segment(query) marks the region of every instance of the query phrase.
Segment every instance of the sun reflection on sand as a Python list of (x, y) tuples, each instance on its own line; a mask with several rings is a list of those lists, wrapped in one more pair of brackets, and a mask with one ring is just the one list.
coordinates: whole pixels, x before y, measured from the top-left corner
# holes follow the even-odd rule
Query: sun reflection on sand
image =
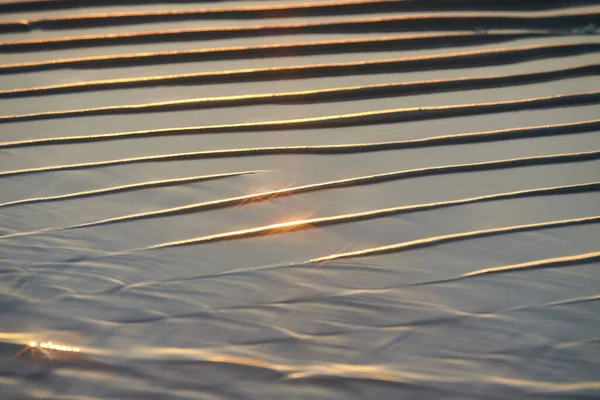
[[(282, 222), (278, 222), (267, 225), (256, 227), (237, 230), (177, 241), (164, 243), (149, 247), (153, 249), (189, 245), (245, 238), (272, 235), (291, 232), (296, 230), (315, 229), (319, 228), (313, 224), (318, 220), (312, 217), (322, 209), (314, 207), (309, 210), (299, 213), (294, 217)], [(271, 196), (269, 200), (274, 198), (278, 193), (272, 194), (272, 192), (264, 192)]]
[(77, 347), (57, 344), (50, 341), (46, 342), (41, 342), (31, 341), (18, 352), (12, 356), (13, 359), (17, 358), (26, 353), (29, 352), (32, 359), (39, 353), (45, 356), (49, 359), (54, 359), (60, 357), (68, 357), (81, 352), (81, 348)]

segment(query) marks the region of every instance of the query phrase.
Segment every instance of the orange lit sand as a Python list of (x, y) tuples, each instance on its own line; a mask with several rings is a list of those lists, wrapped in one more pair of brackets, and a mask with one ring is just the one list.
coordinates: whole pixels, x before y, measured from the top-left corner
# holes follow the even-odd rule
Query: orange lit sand
[(179, 2), (78, 2), (78, 8), (48, 0), (9, 14), (7, 2), (0, 3), (0, 357), (0, 399), (368, 399), (567, 400), (600, 398), (597, 340), (600, 329), (600, 230), (600, 62), (599, 7), (597, 2), (517, 1), (270, 0)]

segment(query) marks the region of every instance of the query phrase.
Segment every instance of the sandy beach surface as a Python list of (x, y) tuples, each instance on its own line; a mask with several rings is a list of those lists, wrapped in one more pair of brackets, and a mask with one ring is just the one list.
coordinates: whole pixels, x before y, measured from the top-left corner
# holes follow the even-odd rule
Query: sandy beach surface
[(0, 399), (151, 399), (455, 399), (590, 400), (600, 398), (600, 10), (597, 1), (369, 0), (123, 1), (13, 0), (0, 2)]

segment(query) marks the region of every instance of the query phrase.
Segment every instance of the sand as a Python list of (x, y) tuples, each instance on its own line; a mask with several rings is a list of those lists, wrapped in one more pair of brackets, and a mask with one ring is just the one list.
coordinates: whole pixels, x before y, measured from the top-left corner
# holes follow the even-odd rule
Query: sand
[(592, 2), (503, 2), (350, 0), (330, 1), (278, 1), (100, 2), (88, 7), (53, 0), (40, 3), (17, 1), (0, 3), (0, 398), (6, 399), (599, 399), (600, 265), (600, 107), (600, 38), (594, 28), (599, 25), (600, 8)]

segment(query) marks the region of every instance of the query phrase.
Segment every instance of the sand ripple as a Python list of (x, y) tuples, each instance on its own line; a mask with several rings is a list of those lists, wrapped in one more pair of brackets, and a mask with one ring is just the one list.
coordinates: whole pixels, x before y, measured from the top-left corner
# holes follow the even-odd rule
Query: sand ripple
[(598, 335), (600, 325), (599, 178), (599, 7), (594, 0), (529, 2), (353, 0), (273, 1), (114, 1), (14, 0), (0, 4), (0, 309), (0, 399), (16, 399), (593, 399), (600, 398)]

